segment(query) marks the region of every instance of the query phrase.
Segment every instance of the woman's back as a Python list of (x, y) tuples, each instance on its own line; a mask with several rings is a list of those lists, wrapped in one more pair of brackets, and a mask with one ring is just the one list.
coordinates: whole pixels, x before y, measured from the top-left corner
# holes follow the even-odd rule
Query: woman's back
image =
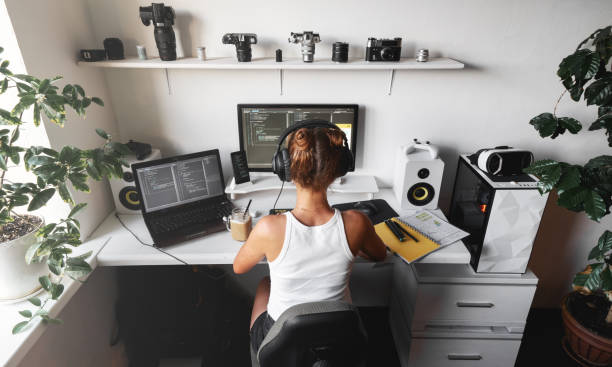
[(273, 319), (277, 319), (287, 308), (302, 303), (329, 300), (341, 300), (350, 301), (348, 290), (348, 282), (355, 257), (348, 243), (342, 216), (337, 209), (333, 215), (324, 225), (308, 226), (302, 223), (290, 212), (286, 213), (285, 230), (285, 236), (279, 254), (269, 263), (271, 284), (268, 312)]

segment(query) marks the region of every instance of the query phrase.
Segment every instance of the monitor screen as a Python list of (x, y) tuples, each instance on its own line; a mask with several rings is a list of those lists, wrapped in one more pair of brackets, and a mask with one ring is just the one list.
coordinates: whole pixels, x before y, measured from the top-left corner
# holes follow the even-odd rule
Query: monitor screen
[(346, 134), (349, 146), (354, 155), (357, 135), (358, 105), (253, 105), (239, 104), (238, 109), (238, 121), (240, 144), (240, 149), (246, 151), (248, 171), (271, 171), (272, 167), (271, 161), (277, 147), (279, 138), (288, 127), (305, 120), (312, 119), (319, 119), (329, 121), (337, 125)]
[(139, 184), (142, 201), (146, 212), (151, 212), (217, 196), (224, 194), (224, 185), (218, 155), (214, 154), (193, 158), (179, 159), (165, 163), (156, 164), (135, 169)]

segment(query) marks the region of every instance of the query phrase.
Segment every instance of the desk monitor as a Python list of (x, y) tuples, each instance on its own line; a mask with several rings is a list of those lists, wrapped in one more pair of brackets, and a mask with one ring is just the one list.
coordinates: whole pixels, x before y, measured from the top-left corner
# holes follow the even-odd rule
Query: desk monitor
[(248, 171), (272, 171), (272, 158), (276, 150), (279, 139), (285, 129), (301, 121), (311, 119), (320, 119), (332, 122), (345, 132), (350, 149), (355, 157), (358, 116), (358, 105), (304, 104), (283, 105), (277, 104), (238, 104), (238, 122), (240, 145), (240, 150), (246, 151)]

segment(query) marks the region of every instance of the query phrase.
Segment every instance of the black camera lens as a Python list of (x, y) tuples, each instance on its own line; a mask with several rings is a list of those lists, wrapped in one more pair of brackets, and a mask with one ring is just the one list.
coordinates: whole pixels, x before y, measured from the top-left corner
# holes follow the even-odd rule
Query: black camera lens
[(332, 61), (341, 63), (345, 63), (348, 62), (348, 53), (349, 45), (346, 43), (341, 42), (337, 42), (333, 44), (332, 55)]
[(171, 27), (155, 27), (154, 32), (154, 36), (159, 53), (160, 59), (163, 61), (172, 61), (177, 59), (176, 48), (176, 41), (175, 34)]
[(252, 51), (250, 43), (240, 41), (242, 42), (237, 42), (236, 45), (237, 58), (239, 62), (250, 62), (252, 58)]
[(427, 168), (423, 168), (419, 170), (417, 174), (419, 178), (424, 179), (428, 177), (430, 173), (430, 172)]
[(384, 48), (381, 52), (381, 58), (384, 60), (392, 60), (393, 56), (393, 51), (390, 49), (392, 48)]

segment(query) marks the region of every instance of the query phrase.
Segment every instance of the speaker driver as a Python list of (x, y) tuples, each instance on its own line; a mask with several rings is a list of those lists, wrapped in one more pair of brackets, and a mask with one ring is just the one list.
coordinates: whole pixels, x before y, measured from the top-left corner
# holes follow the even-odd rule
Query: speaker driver
[(119, 199), (122, 205), (127, 208), (131, 210), (140, 210), (140, 198), (139, 194), (137, 190), (134, 186), (128, 186), (121, 189), (119, 195)]
[(408, 191), (407, 195), (408, 201), (412, 204), (416, 206), (423, 206), (427, 204), (432, 201), (435, 196), (435, 189), (429, 184), (424, 182), (420, 182), (413, 185)]

